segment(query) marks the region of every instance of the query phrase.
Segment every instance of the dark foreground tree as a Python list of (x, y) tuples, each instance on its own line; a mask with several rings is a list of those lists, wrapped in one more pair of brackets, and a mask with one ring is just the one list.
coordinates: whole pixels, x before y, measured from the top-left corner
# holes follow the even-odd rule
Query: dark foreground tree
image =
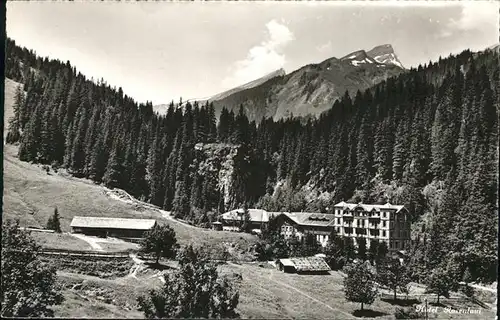
[(61, 233), (60, 220), (57, 207), (54, 210), (54, 212), (53, 216), (50, 217), (47, 222), (46, 228), (50, 230), (53, 230), (58, 233)]
[(217, 271), (216, 266), (207, 262), (199, 256), (199, 252), (192, 248), (186, 248), (182, 257), (181, 269), (177, 272), (166, 276), (163, 288), (151, 290), (148, 295), (138, 297), (139, 310), (143, 312), (147, 319), (167, 318), (233, 318), (237, 317), (235, 310), (239, 301), (239, 294), (228, 279), (224, 277), (220, 277)]
[(177, 246), (177, 241), (175, 232), (170, 226), (166, 225), (156, 225), (153, 229), (147, 232), (143, 241), (141, 244), (141, 251), (145, 253), (151, 253), (155, 255), (156, 263), (158, 265), (160, 257), (166, 257), (168, 258), (175, 257)]
[(357, 262), (345, 267), (344, 271), (347, 275), (344, 281), (344, 292), (347, 300), (353, 302), (361, 303), (361, 310), (363, 310), (364, 304), (371, 304), (373, 303), (378, 292), (375, 281), (375, 276), (368, 262)]
[(56, 274), (55, 270), (44, 265), (38, 258), (38, 253), (40, 249), (26, 231), (19, 230), (19, 222), (6, 221), (2, 226), (1, 269), (1, 317), (53, 317), (55, 312), (49, 307), (63, 303), (63, 297), (56, 285)]

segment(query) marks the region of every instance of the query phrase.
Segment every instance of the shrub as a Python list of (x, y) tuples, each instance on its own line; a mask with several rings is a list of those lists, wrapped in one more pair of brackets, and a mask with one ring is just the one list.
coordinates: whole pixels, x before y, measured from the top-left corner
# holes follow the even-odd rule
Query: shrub
[(420, 318), (420, 314), (413, 308), (396, 308), (395, 313), (395, 318), (398, 319), (418, 319)]

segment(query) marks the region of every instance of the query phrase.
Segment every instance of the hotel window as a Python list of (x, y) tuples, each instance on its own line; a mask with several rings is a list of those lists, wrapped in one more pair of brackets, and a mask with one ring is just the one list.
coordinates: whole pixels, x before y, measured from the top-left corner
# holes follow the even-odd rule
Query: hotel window
[(397, 241), (395, 241), (395, 248), (398, 249), (399, 247), (399, 242)]
[(382, 225), (385, 229), (386, 225), (386, 221), (382, 221)]
[(383, 230), (382, 233), (382, 237), (386, 237), (386, 231)]
[(401, 243), (401, 249), (404, 249), (405, 245), (405, 243), (403, 240)]

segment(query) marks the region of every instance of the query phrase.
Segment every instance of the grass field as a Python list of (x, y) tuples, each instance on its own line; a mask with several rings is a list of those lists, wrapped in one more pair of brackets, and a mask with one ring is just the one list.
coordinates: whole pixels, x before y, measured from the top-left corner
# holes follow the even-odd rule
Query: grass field
[(36, 242), (44, 248), (55, 249), (62, 249), (80, 251), (89, 251), (93, 248), (86, 242), (82, 240), (76, 238), (68, 234), (49, 233), (41, 232), (31, 232), (31, 236), (35, 239)]
[[(352, 319), (354, 311), (360, 308), (360, 304), (346, 301), (343, 290), (343, 279), (340, 273), (331, 271), (331, 275), (307, 275), (287, 274), (271, 268), (263, 268), (256, 265), (245, 264), (237, 265), (231, 264), (220, 267), (224, 273), (236, 272), (242, 274), (242, 280), (240, 284), (240, 303), (238, 308), (243, 318), (263, 318), (268, 319), (272, 318), (315, 319)], [(472, 302), (460, 303), (451, 300), (443, 299), (444, 306), (456, 309), (480, 309), (481, 314), (448, 314), (443, 307), (439, 308), (437, 313), (429, 314), (429, 319), (494, 319), (495, 312), (490, 309), (484, 309)], [(372, 309), (371, 316), (377, 319), (394, 319), (394, 313), (397, 306), (377, 298), (373, 304), (369, 306), (365, 305), (365, 309)], [(416, 304), (408, 308), (416, 308)]]

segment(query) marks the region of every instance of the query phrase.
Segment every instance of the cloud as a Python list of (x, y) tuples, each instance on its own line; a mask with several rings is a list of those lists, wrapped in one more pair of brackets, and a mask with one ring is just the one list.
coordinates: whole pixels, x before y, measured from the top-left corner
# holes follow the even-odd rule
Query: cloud
[(284, 47), (294, 39), (294, 35), (287, 26), (275, 20), (271, 20), (266, 25), (266, 31), (265, 40), (253, 47), (249, 50), (245, 59), (235, 62), (231, 68), (231, 75), (225, 78), (222, 82), (223, 87), (231, 87), (238, 86), (256, 79), (276, 70), (283, 67), (286, 61), (285, 55), (283, 52)]
[(472, 2), (474, 1), (466, 2), (464, 1), (461, 5), (461, 10), (460, 15), (457, 19), (450, 18), (438, 36), (443, 38), (451, 36), (456, 32), (463, 32), (476, 30), (484, 28), (488, 24), (498, 24), (499, 5), (497, 1), (493, 2), (484, 1)]
[(316, 50), (321, 53), (331, 53), (332, 49), (333, 49), (333, 45), (330, 39), (328, 42), (323, 44), (316, 47)]

